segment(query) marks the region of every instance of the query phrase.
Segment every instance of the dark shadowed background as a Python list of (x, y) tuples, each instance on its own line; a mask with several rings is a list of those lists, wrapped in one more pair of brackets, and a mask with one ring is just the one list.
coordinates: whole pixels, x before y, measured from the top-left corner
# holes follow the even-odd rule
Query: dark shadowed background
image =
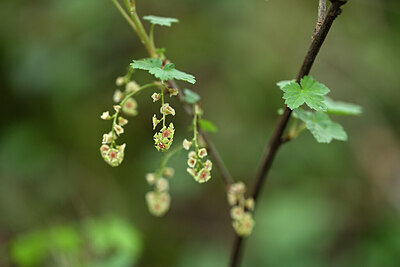
[[(151, 189), (145, 181), (145, 174), (155, 170), (162, 155), (153, 148), (151, 117), (159, 107), (151, 102), (149, 89), (138, 97), (140, 115), (130, 120), (122, 140), (127, 143), (125, 160), (119, 168), (112, 168), (103, 161), (99, 153), (102, 135), (110, 130), (110, 124), (99, 119), (102, 112), (111, 109), (116, 77), (124, 74), (131, 60), (146, 57), (146, 52), (132, 30), (118, 12), (110, 0), (1, 0), (0, 5), (0, 121), (0, 266), (181, 266), (202, 267), (225, 266), (228, 261), (233, 235), (223, 184), (215, 170), (209, 183), (198, 185), (186, 172), (186, 154), (182, 153), (170, 162), (177, 172), (171, 183), (172, 207), (164, 218), (156, 218), (148, 213), (143, 195)], [(330, 145), (318, 144), (308, 132), (284, 146), (279, 153), (261, 196), (255, 216), (256, 227), (246, 243), (243, 266), (399, 266), (400, 258), (400, 122), (400, 49), (400, 2), (396, 0), (353, 0), (344, 6), (344, 12), (334, 24), (311, 72), (313, 76), (331, 89), (332, 98), (362, 105), (365, 113), (358, 117), (334, 117), (349, 133), (349, 142), (333, 141)], [(166, 48), (168, 56), (178, 68), (196, 76), (197, 84), (188, 87), (202, 95), (205, 118), (213, 121), (220, 130), (211, 136), (235, 178), (250, 184), (264, 148), (278, 118), (277, 111), (283, 105), (282, 92), (274, 85), (277, 81), (295, 78), (310, 42), (316, 19), (318, 1), (294, 0), (137, 0), (139, 14), (177, 17), (181, 22), (170, 28), (156, 28), (156, 44)], [(173, 119), (177, 130), (175, 143), (190, 135), (187, 129), (190, 120), (176, 102), (171, 102), (178, 111)], [(134, 78), (140, 83), (146, 83), (150, 77), (141, 71)]]

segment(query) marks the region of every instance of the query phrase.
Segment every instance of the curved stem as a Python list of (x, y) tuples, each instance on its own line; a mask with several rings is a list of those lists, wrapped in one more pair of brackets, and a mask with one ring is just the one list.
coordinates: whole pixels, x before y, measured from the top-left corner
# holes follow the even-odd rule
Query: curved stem
[(155, 49), (156, 45), (155, 47), (154, 36), (154, 32), (155, 24), (152, 24), (151, 26), (149, 36), (150, 34), (150, 42)]
[(131, 97), (137, 93), (138, 93), (143, 90), (150, 87), (154, 87), (159, 86), (155, 83), (149, 83), (147, 84), (146, 84), (140, 87), (137, 91), (131, 92), (125, 96), (123, 100), (121, 101), (119, 105), (122, 107), (130, 97)]
[(130, 18), (128, 15), (119, 3), (118, 0), (112, 0), (121, 13), (132, 27), (145, 47), (151, 57), (155, 58), (157, 55), (156, 50), (149, 37), (136, 11), (135, 1), (133, 0), (124, 0), (125, 6), (128, 11), (129, 11), (130, 15)]
[(157, 177), (161, 176), (162, 173), (168, 162), (170, 158), (178, 152), (182, 150), (184, 148), (180, 145), (178, 145), (176, 146), (168, 151), (169, 152), (165, 153), (160, 162), (159, 167), (157, 171)]
[[(164, 91), (165, 89), (163, 85), (161, 88), (161, 101), (162, 101), (161, 106), (163, 109), (164, 105)], [(165, 113), (162, 113), (163, 129), (165, 128), (165, 120), (166, 116)]]
[[(283, 114), (278, 122), (274, 132), (266, 149), (262, 158), (260, 166), (257, 172), (253, 189), (252, 196), (255, 201), (259, 195), (261, 189), (266, 179), (275, 157), (278, 150), (282, 144), (282, 136), (291, 116), (292, 110), (286, 106)], [(348, 1), (331, 0), (332, 3), (329, 8), (327, 15), (322, 24), (319, 31), (315, 33), (314, 37), (303, 62), (296, 80), (299, 82), (303, 76), (308, 75), (318, 53), (335, 19), (342, 11), (340, 7)], [(239, 265), (241, 250), (243, 246), (243, 238), (236, 235), (235, 238), (231, 258), (230, 266), (234, 267)]]
[[(150, 83), (142, 86), (136, 91), (130, 93), (126, 95), (122, 101), (118, 105), (122, 107), (125, 104), (128, 99), (137, 93), (145, 89), (151, 87), (156, 86), (158, 85), (154, 83)], [(114, 136), (116, 135), (114, 127), (117, 123), (119, 112), (116, 111), (112, 117), (113, 119), (112, 128), (111, 132), (112, 136)], [(115, 140), (114, 139), (111, 143), (115, 145)]]
[(122, 15), (127, 21), (130, 26), (136, 31), (137, 31), (135, 23), (132, 21), (130, 17), (123, 8), (117, 0), (111, 0)]

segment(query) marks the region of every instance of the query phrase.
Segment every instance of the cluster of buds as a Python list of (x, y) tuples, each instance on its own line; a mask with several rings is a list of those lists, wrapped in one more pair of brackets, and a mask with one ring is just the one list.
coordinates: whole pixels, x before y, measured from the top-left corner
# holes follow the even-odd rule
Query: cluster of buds
[(162, 216), (169, 210), (170, 204), (169, 183), (168, 179), (172, 177), (175, 171), (171, 168), (167, 167), (162, 170), (155, 173), (149, 173), (146, 175), (146, 179), (149, 185), (153, 186), (154, 190), (147, 193), (145, 199), (146, 197), (146, 202), (150, 213), (156, 216)]
[(127, 144), (117, 145), (116, 142), (117, 138), (124, 132), (123, 126), (127, 124), (128, 120), (119, 115), (121, 108), (122, 107), (118, 105), (114, 105), (114, 109), (115, 111), (114, 115), (110, 116), (109, 111), (104, 112), (100, 117), (104, 120), (113, 120), (113, 125), (112, 129), (109, 133), (103, 134), (102, 144), (100, 148), (100, 152), (103, 158), (107, 163), (113, 167), (115, 167), (121, 164), (123, 160), (124, 156), (124, 151)]
[(229, 186), (227, 195), (228, 199), (228, 202), (232, 208), (230, 212), (232, 220), (232, 225), (234, 229), (239, 236), (246, 236), (250, 235), (254, 226), (254, 222), (251, 211), (255, 210), (254, 209), (254, 199), (250, 197), (246, 199), (245, 194), (246, 188), (243, 182), (239, 182), (233, 184)]
[[(206, 182), (211, 179), (212, 162), (208, 159), (204, 161), (204, 159), (207, 155), (207, 151), (206, 148), (199, 148), (195, 144), (195, 151), (190, 151), (188, 154), (188, 160), (187, 162), (188, 166), (187, 171), (198, 183), (202, 183)], [(192, 142), (185, 139), (183, 142), (184, 149), (189, 150), (192, 145), (193, 141)]]
[(171, 124), (167, 127), (164, 126), (159, 132), (155, 133), (153, 137), (155, 144), (156, 149), (159, 151), (163, 151), (163, 152), (168, 150), (172, 144), (175, 130), (174, 127), (173, 123), (169, 123)]
[(124, 152), (126, 145), (127, 144), (125, 144), (118, 146), (111, 147), (107, 144), (103, 144), (100, 148), (100, 151), (103, 158), (107, 163), (113, 167), (119, 166), (122, 162), (124, 158)]
[(159, 151), (163, 151), (163, 152), (167, 151), (170, 147), (173, 141), (174, 133), (175, 131), (173, 123), (170, 123), (168, 127), (166, 125), (166, 116), (169, 115), (175, 116), (175, 108), (171, 107), (169, 103), (164, 103), (164, 90), (166, 89), (170, 96), (174, 96), (178, 94), (178, 90), (169, 88), (161, 84), (161, 93), (153, 93), (152, 98), (153, 102), (162, 101), (160, 112), (162, 114), (162, 118), (158, 119), (155, 113), (152, 118), (153, 130), (162, 122), (162, 127), (159, 132), (154, 134), (153, 139), (155, 144), (155, 148)]
[(100, 148), (100, 152), (104, 160), (110, 165), (114, 167), (119, 166), (122, 162), (124, 158), (124, 151), (127, 144), (117, 145), (116, 142), (117, 138), (124, 133), (124, 127), (128, 122), (128, 120), (121, 116), (122, 112), (127, 115), (133, 116), (137, 115), (137, 104), (136, 100), (128, 95), (129, 94), (134, 93), (138, 91), (140, 87), (136, 82), (132, 81), (126, 81), (129, 80), (125, 77), (119, 77), (116, 81), (117, 86), (121, 86), (125, 85), (125, 89), (123, 93), (119, 88), (115, 91), (113, 96), (113, 100), (119, 104), (113, 106), (115, 113), (111, 116), (109, 111), (104, 111), (100, 117), (104, 120), (112, 120), (112, 129), (110, 132), (103, 135), (102, 144)]
[(125, 87), (124, 91), (121, 91), (121, 89), (116, 89), (115, 93), (114, 91), (113, 99), (115, 103), (120, 103), (122, 107), (122, 111), (126, 114), (130, 116), (135, 116), (138, 114), (137, 107), (137, 103), (135, 99), (131, 97), (124, 99), (126, 98), (128, 94), (133, 94), (139, 91), (140, 87), (135, 81), (129, 81), (129, 77), (118, 77), (116, 80), (116, 85), (121, 87), (121, 86), (125, 85)]

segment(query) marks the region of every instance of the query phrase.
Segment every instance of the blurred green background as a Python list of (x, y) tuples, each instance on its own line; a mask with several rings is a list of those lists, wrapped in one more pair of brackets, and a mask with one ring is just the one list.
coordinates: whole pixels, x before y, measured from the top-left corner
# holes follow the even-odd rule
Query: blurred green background
[[(186, 173), (185, 152), (170, 162), (177, 172), (171, 183), (172, 207), (164, 218), (155, 218), (147, 212), (144, 194), (151, 189), (144, 179), (146, 173), (154, 171), (161, 156), (153, 147), (151, 117), (159, 108), (150, 101), (151, 89), (138, 97), (140, 115), (129, 121), (122, 138), (127, 144), (125, 161), (119, 168), (110, 168), (99, 155), (102, 134), (109, 131), (110, 125), (98, 118), (103, 111), (111, 109), (116, 77), (124, 74), (131, 60), (147, 56), (137, 37), (109, 0), (1, 0), (0, 5), (0, 103), (0, 266), (208, 266), (227, 266), (233, 235), (223, 185), (216, 172), (207, 184), (199, 185)], [(396, 0), (351, 0), (344, 8), (344, 12), (334, 24), (311, 72), (314, 77), (331, 88), (331, 98), (363, 105), (363, 116), (332, 118), (342, 123), (349, 135), (349, 142), (334, 141), (331, 145), (319, 144), (306, 132), (279, 152), (255, 214), (256, 228), (246, 244), (242, 266), (400, 266), (400, 122), (400, 49), (400, 2)], [(156, 41), (178, 68), (196, 76), (198, 83), (189, 88), (201, 94), (206, 118), (212, 120), (220, 130), (211, 136), (235, 178), (250, 185), (261, 155), (278, 117), (276, 110), (282, 106), (281, 91), (274, 85), (277, 81), (294, 78), (301, 64), (315, 26), (317, 1), (281, 0), (169, 0), (137, 0), (139, 14), (177, 17), (181, 22), (170, 28), (156, 28)], [(176, 102), (172, 102), (179, 114), (173, 118), (177, 129), (176, 143), (188, 136), (187, 126), (190, 121)], [(144, 84), (151, 77), (141, 72), (134, 79)]]

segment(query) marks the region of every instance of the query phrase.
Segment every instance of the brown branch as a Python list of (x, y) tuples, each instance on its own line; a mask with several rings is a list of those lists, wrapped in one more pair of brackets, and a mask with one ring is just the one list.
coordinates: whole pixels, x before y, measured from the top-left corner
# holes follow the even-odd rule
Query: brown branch
[(313, 36), (319, 31), (322, 24), (325, 18), (326, 14), (326, 0), (319, 0), (318, 11), (318, 18), (317, 23), (315, 29), (314, 35)]
[[(283, 143), (282, 140), (282, 136), (291, 116), (292, 110), (286, 106), (283, 114), (278, 122), (273, 134), (262, 158), (261, 163), (256, 175), (254, 186), (252, 192), (252, 197), (256, 200), (265, 181), (277, 152), (280, 147)], [(301, 67), (296, 80), (299, 83), (302, 77), (308, 75), (318, 53), (335, 19), (342, 11), (340, 7), (348, 1), (346, 0), (331, 0), (331, 4), (324, 20), (318, 32), (316, 31), (312, 41)], [(231, 258), (230, 266), (235, 267), (239, 265), (241, 250), (243, 242), (243, 237), (235, 236)]]

